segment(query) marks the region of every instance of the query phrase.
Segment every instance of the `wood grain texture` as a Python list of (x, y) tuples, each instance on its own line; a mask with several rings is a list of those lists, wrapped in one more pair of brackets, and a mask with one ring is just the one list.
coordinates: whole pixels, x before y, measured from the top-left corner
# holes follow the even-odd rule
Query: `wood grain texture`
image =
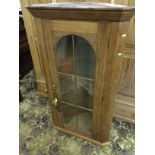
[[(111, 24), (107, 23), (103, 25), (98, 27), (99, 34), (98, 35), (98, 49), (96, 57), (96, 63), (97, 61), (96, 68), (96, 74), (98, 77), (94, 80), (99, 81), (103, 81), (104, 79), (105, 68), (106, 64), (106, 60), (108, 49), (108, 40), (110, 32), (110, 25)], [(100, 83), (99, 82), (95, 84), (94, 93), (94, 104), (95, 102), (93, 109), (94, 113), (93, 111), (93, 133), (92, 137), (97, 140), (101, 142), (99, 134), (101, 133), (102, 112), (101, 107), (101, 103), (103, 92), (104, 86), (105, 85)], [(104, 66), (102, 67), (102, 68), (99, 66)], [(104, 49), (104, 53), (103, 51)], [(103, 34), (105, 35), (102, 35)]]
[(128, 45), (132, 46), (130, 45), (135, 45), (135, 16), (131, 18), (129, 25), (128, 31), (128, 35), (126, 43), (127, 47)]
[(66, 30), (66, 32), (58, 31), (60, 32), (56, 31), (53, 31), (53, 35), (54, 41), (53, 39), (54, 45), (54, 49), (56, 49), (56, 46), (59, 41), (62, 37), (64, 37), (68, 35), (72, 35), (73, 34), (81, 37), (87, 41), (88, 41), (90, 45), (91, 45), (95, 52), (97, 49), (97, 34), (93, 33), (89, 34), (91, 33), (79, 33), (73, 32), (75, 33), (70, 32), (70, 29), (68, 29), (68, 33)]
[(101, 142), (107, 142), (109, 137), (108, 137), (110, 130), (113, 114), (115, 97), (117, 89), (117, 87), (119, 79), (119, 74), (121, 70), (122, 62), (123, 58), (122, 56), (118, 56), (119, 52), (121, 51), (123, 47), (122, 40), (120, 39), (120, 35), (121, 35), (119, 30), (123, 25), (123, 23), (109, 23), (105, 24), (101, 23), (98, 28), (99, 28), (98, 37), (98, 53), (97, 57), (96, 76), (95, 92), (94, 103), (95, 103), (93, 109), (93, 138)]
[[(126, 42), (127, 46), (130, 45), (134, 45), (135, 43), (135, 16), (133, 16), (130, 21), (128, 25), (128, 32), (127, 41)], [(114, 3), (117, 4), (121, 4), (131, 6), (135, 6), (135, 0), (114, 0)]]
[(93, 48), (95, 52), (97, 48), (97, 36), (98, 28), (97, 23), (93, 22), (89, 22), (73, 21), (67, 21), (69, 20), (61, 21), (57, 20), (52, 20), (51, 23), (51, 30), (53, 33), (53, 38), (54, 48), (56, 48), (56, 46), (59, 40), (63, 37), (67, 35), (71, 35), (73, 34), (81, 37), (88, 41)]
[(53, 86), (56, 88), (56, 92), (58, 100), (58, 106), (52, 108), (52, 113), (54, 124), (59, 126), (62, 127), (63, 127), (63, 115), (61, 103), (60, 92), (59, 82), (58, 80), (56, 68), (56, 63), (53, 44), (53, 34), (51, 30), (51, 21), (47, 20), (43, 20), (42, 25), (43, 23), (44, 37), (45, 35), (46, 49), (47, 59), (45, 61), (49, 63), (48, 69), (49, 75), (48, 75), (50, 79), (51, 83), (49, 84), (48, 84), (51, 90), (51, 92), (52, 98), (50, 98), (50, 102), (52, 102), (54, 98)]
[(58, 31), (58, 32), (62, 31), (63, 32), (78, 33), (86, 33), (84, 32), (91, 33), (97, 33), (98, 27), (97, 28), (97, 23), (93, 22), (88, 22), (76, 21), (72, 20), (74, 21), (70, 21), (64, 20), (66, 21), (59, 20), (61, 21), (57, 20), (52, 20), (52, 30), (54, 31)]
[(131, 123), (135, 123), (135, 108), (134, 103), (135, 105), (135, 99), (131, 97), (128, 97), (124, 95), (117, 95), (115, 101), (114, 115), (115, 117), (125, 121), (127, 121)]
[(123, 63), (122, 67), (121, 76), (119, 84), (118, 93), (128, 97), (134, 98), (135, 96), (135, 92), (134, 88), (135, 84), (135, 78), (134, 80), (135, 75), (135, 71), (134, 69), (135, 63), (134, 58), (126, 57), (123, 58)]

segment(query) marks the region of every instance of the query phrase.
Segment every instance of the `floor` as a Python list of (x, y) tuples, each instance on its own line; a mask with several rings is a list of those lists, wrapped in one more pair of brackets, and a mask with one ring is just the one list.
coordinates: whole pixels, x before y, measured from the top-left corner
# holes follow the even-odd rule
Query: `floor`
[(23, 101), (19, 103), (20, 110), (19, 115), (20, 143), (19, 149), (20, 155), (134, 155), (135, 149), (134, 151), (135, 145), (135, 126), (132, 124), (118, 120), (114, 119), (113, 120), (112, 126), (110, 134), (110, 143), (108, 146), (100, 147), (79, 138), (65, 134), (54, 129), (53, 130), (51, 119), (51, 114), (49, 106), (45, 98), (39, 98), (36, 94), (36, 87), (34, 78), (34, 71), (32, 70), (20, 80), (20, 87), (21, 93), (23, 97)]

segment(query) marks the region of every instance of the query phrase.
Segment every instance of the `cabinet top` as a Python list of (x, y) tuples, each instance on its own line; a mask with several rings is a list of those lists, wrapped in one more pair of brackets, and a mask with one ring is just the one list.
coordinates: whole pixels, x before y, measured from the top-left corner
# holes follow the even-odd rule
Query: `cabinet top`
[(40, 4), (33, 4), (29, 6), (26, 7), (32, 14), (33, 15), (40, 18), (57, 19), (63, 19), (78, 20), (82, 20), (101, 21), (127, 21), (133, 16), (134, 12), (134, 7), (124, 5), (120, 5), (108, 3), (96, 2), (52, 2), (54, 3)]

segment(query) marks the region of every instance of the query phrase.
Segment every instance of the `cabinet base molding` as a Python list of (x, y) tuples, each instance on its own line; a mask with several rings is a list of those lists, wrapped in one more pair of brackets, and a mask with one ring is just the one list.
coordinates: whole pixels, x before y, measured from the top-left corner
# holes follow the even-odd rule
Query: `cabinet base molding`
[(78, 134), (74, 132), (70, 131), (66, 129), (55, 126), (54, 127), (54, 128), (62, 132), (64, 132), (71, 135), (78, 137), (84, 140), (88, 141), (97, 145), (104, 146), (109, 145), (109, 142), (100, 143), (100, 142), (90, 138), (84, 136), (80, 134)]

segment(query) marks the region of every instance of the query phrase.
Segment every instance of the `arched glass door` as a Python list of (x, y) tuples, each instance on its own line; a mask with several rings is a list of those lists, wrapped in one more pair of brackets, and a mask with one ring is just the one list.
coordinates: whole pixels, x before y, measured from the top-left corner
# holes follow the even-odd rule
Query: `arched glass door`
[(91, 133), (92, 127), (92, 114), (94, 87), (95, 70), (96, 64), (96, 60), (94, 51), (90, 44), (84, 39), (81, 37), (74, 35), (69, 35), (60, 39), (57, 45), (56, 52), (56, 64), (59, 81), (60, 87), (60, 91), (61, 101), (63, 109), (63, 112), (64, 126), (68, 127), (88, 133)]

